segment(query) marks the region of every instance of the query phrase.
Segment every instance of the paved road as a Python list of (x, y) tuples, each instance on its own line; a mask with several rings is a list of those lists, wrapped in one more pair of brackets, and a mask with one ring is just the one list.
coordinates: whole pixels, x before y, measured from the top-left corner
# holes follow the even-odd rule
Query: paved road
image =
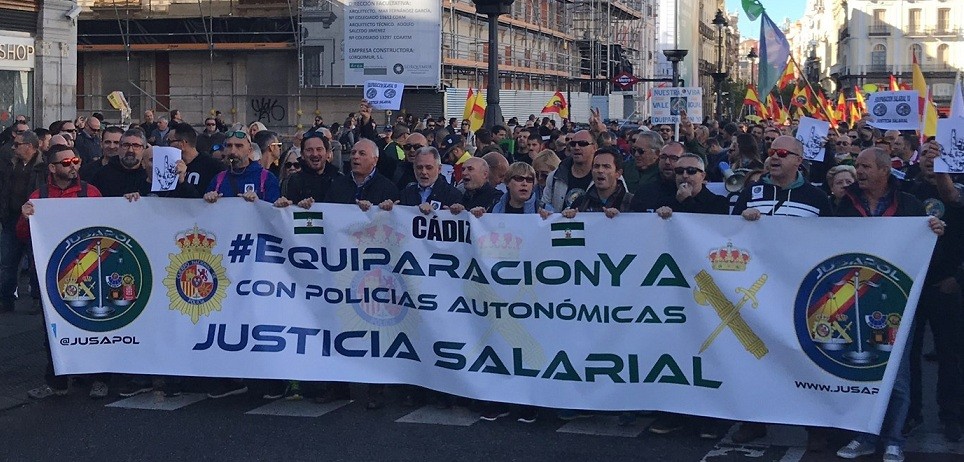
[[(778, 461), (783, 462), (837, 460), (832, 454), (804, 454), (806, 433), (798, 427), (770, 426), (770, 435), (752, 445), (734, 445), (727, 436), (720, 440), (701, 440), (695, 434), (652, 435), (644, 430), (652, 418), (640, 418), (634, 427), (619, 427), (615, 416), (607, 415), (567, 422), (558, 419), (550, 412), (543, 412), (536, 424), (523, 424), (509, 418), (487, 423), (462, 406), (441, 411), (432, 405), (412, 408), (403, 406), (394, 398), (383, 410), (367, 411), (363, 400), (322, 405), (307, 401), (264, 400), (255, 392), (214, 401), (199, 393), (169, 399), (154, 393), (123, 399), (114, 394), (104, 400), (90, 400), (83, 384), (76, 384), (69, 395), (32, 403), (25, 396), (25, 391), (42, 383), (43, 361), (41, 316), (18, 313), (0, 315), (0, 440), (0, 461), (92, 460), (410, 460), (443, 461), (461, 460), (590, 461)], [(909, 440), (908, 461), (964, 461), (964, 444), (944, 443), (931, 399), (927, 404), (928, 422)], [(927, 363), (925, 371), (929, 397), (933, 395), (934, 365)], [(842, 431), (834, 444), (844, 444), (849, 436)], [(356, 388), (352, 395), (364, 397), (364, 389)]]

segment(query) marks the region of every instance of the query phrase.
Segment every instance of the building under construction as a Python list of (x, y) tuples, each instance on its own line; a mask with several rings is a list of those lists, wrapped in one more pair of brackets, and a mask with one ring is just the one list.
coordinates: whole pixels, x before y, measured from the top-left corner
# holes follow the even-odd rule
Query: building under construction
[[(82, 10), (78, 23), (77, 102), (78, 112), (100, 111), (117, 120), (120, 113), (109, 106), (106, 96), (113, 91), (124, 91), (136, 119), (145, 109), (180, 109), (186, 120), (199, 125), (205, 116), (219, 110), (227, 121), (248, 123), (257, 120), (286, 133), (310, 123), (317, 113), (330, 123), (357, 109), (362, 87), (337, 82), (337, 62), (344, 50), (344, 8), (354, 0), (79, 0)], [(503, 114), (508, 117), (537, 114), (555, 90), (570, 95), (573, 119), (585, 121), (590, 105), (602, 108), (611, 118), (621, 118), (646, 107), (645, 96), (650, 84), (641, 83), (625, 91), (618, 91), (608, 80), (623, 70), (642, 78), (652, 77), (656, 53), (655, 34), (657, 23), (654, 0), (534, 0), (514, 2), (510, 13), (499, 18), (499, 57)], [(440, 4), (440, 78), (436, 85), (406, 88), (401, 109), (420, 115), (461, 117), (467, 90), (486, 87), (489, 54), (486, 17), (476, 13), (471, 0), (443, 0)]]

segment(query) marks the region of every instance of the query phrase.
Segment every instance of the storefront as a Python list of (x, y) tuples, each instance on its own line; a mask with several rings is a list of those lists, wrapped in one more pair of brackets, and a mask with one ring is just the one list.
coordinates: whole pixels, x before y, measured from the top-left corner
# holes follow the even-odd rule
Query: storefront
[(0, 126), (9, 126), (16, 115), (25, 114), (31, 122), (33, 118), (33, 74), (35, 63), (35, 40), (29, 34), (18, 32), (0, 31)]

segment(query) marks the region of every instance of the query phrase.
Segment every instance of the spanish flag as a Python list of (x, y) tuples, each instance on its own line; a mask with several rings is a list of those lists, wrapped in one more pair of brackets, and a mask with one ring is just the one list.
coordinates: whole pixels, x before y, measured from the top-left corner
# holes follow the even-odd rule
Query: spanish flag
[(784, 73), (781, 77), (777, 84), (778, 89), (782, 90), (792, 83), (796, 79), (793, 62), (791, 61), (786, 67)]
[(805, 83), (799, 82), (793, 94), (791, 104), (796, 107), (802, 109), (811, 114), (815, 112), (812, 102), (813, 97), (809, 87)]
[(767, 106), (766, 108), (769, 115), (776, 123), (783, 124), (788, 119), (789, 115), (788, 111), (786, 111), (775, 97), (773, 93), (770, 93), (767, 98)]
[(863, 93), (860, 88), (855, 85), (854, 87), (855, 93), (855, 105), (856, 109), (859, 114), (858, 119), (864, 115), (867, 111), (866, 103), (864, 99)]
[(925, 80), (915, 54), (913, 61), (913, 89), (917, 91), (919, 96), (919, 105), (921, 116), (920, 130), (922, 139), (936, 135), (938, 114), (931, 100)]
[(900, 89), (895, 76), (890, 74), (889, 79), (889, 91), (899, 91)]
[(760, 117), (767, 117), (767, 112), (760, 100), (754, 85), (751, 84), (747, 86), (747, 90), (746, 95), (744, 99), (744, 105), (748, 105), (756, 109), (757, 113)]
[(857, 102), (852, 102), (848, 103), (849, 109), (849, 121), (851, 128), (859, 121), (863, 114), (859, 111)]
[(463, 120), (468, 119), (471, 115), (475, 100), (474, 99), (474, 93), (471, 87), (468, 90), (462, 118)]
[(556, 113), (563, 119), (569, 119), (569, 110), (567, 102), (561, 91), (557, 91), (549, 100), (541, 111), (543, 114), (550, 113)]
[(839, 92), (837, 101), (836, 110), (836, 116), (838, 120), (844, 120), (847, 116), (847, 111), (846, 100), (843, 92)]
[(485, 93), (480, 90), (475, 92), (474, 99), (471, 112), (468, 118), (470, 122), (470, 130), (474, 132), (478, 130), (482, 127), (484, 121), (486, 105)]

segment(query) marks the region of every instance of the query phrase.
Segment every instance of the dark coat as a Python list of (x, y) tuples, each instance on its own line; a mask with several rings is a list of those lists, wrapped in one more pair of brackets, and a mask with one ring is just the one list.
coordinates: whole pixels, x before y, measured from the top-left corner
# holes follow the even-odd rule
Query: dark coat
[(325, 198), (325, 202), (332, 203), (353, 204), (357, 200), (366, 200), (376, 205), (386, 200), (399, 200), (399, 191), (389, 179), (376, 172), (373, 177), (360, 186), (356, 185), (351, 174), (343, 175), (333, 179)]
[[(447, 207), (453, 204), (458, 203), (462, 200), (462, 193), (445, 181), (444, 177), (440, 175), (432, 186), (432, 190), (425, 202), (429, 203), (438, 202), (440, 207)], [(418, 183), (412, 183), (400, 192), (400, 205), (415, 206), (419, 205), (423, 202), (420, 196)]]

